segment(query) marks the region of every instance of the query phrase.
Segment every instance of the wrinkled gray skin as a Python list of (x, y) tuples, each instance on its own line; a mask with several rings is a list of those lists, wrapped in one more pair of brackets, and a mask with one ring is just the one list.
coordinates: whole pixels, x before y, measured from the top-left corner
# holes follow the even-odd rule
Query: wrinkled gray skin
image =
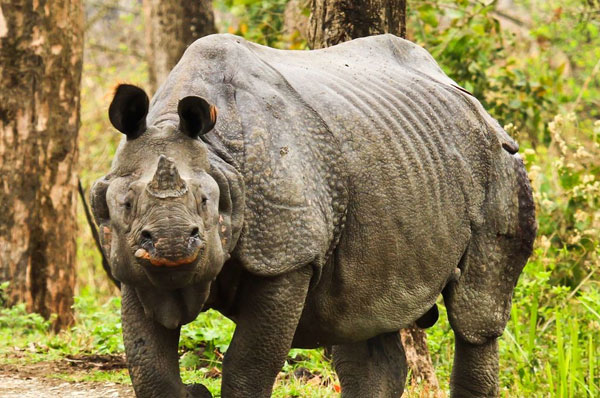
[(184, 387), (179, 376), (177, 348), (180, 326), (193, 320), (200, 311), (215, 307), (238, 324), (223, 364), (222, 397), (268, 397), (290, 347), (333, 346), (334, 363), (341, 381), (343, 398), (398, 397), (403, 391), (406, 373), (405, 356), (397, 331), (420, 319), (422, 324), (436, 321), (435, 299), (442, 293), (456, 338), (455, 362), (451, 381), (452, 397), (496, 397), (498, 393), (498, 339), (509, 317), (512, 291), (531, 251), (536, 229), (530, 185), (515, 143), (470, 95), (445, 76), (428, 53), (416, 45), (390, 35), (360, 39), (323, 50), (290, 52), (266, 48), (230, 35), (212, 35), (192, 44), (149, 104), (143, 91), (131, 86), (120, 86), (110, 109), (111, 122), (125, 134), (109, 174), (95, 183), (91, 198), (115, 277), (123, 283), (123, 331), (131, 377), (138, 397), (209, 397), (208, 391), (200, 385)]

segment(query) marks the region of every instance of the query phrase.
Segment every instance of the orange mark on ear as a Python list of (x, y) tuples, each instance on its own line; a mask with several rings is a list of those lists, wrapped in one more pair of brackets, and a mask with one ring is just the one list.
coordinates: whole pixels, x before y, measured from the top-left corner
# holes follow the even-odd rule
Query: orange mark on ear
[(215, 123), (217, 118), (218, 110), (215, 105), (210, 105), (210, 110), (209, 108), (211, 122), (214, 124)]

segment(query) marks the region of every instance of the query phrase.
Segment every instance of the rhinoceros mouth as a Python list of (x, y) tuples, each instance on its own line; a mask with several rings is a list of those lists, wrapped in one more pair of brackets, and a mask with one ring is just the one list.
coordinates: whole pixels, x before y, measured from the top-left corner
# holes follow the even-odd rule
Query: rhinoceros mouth
[(136, 258), (143, 260), (147, 260), (152, 266), (159, 267), (166, 267), (170, 268), (179, 267), (195, 263), (198, 259), (202, 251), (202, 247), (197, 247), (193, 252), (186, 256), (178, 258), (168, 258), (157, 256), (156, 253), (152, 253), (147, 250), (143, 248), (138, 248), (134, 254)]

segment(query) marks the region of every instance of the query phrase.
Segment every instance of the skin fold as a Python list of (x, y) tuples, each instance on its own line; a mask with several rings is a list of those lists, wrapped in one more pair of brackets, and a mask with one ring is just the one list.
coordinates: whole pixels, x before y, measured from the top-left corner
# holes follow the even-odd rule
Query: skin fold
[(341, 381), (343, 398), (400, 397), (407, 373), (405, 355), (397, 331), (415, 322), (426, 328), (437, 321), (436, 300), (442, 293), (456, 340), (450, 395), (454, 398), (496, 397), (498, 393), (498, 342), (509, 316), (513, 289), (531, 252), (537, 226), (530, 185), (516, 144), (472, 96), (447, 77), (424, 49), (391, 35), (374, 36), (315, 51), (282, 51), (263, 47), (231, 35), (211, 35), (193, 43), (150, 102), (141, 88), (119, 85), (108, 113), (112, 123), (124, 135), (109, 173), (93, 185), (91, 204), (114, 275), (123, 284), (123, 331), (130, 374), (137, 397), (211, 397), (203, 385), (183, 386), (178, 371), (177, 346), (180, 326), (193, 320), (203, 310), (215, 308), (238, 324), (223, 364), (222, 397), (267, 397), (291, 347), (332, 346), (334, 364)]

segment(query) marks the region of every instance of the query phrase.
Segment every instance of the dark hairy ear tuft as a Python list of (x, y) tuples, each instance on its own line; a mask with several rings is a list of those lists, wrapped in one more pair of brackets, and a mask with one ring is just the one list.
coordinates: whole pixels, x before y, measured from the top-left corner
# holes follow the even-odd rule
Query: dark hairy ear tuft
[(149, 104), (149, 100), (147, 95), (142, 88), (127, 84), (122, 84), (117, 87), (112, 103), (109, 108), (109, 118), (113, 126), (118, 130), (127, 136), (128, 139), (134, 139), (140, 136), (146, 129), (146, 116), (148, 112)]
[(183, 133), (192, 138), (196, 138), (212, 130), (216, 122), (217, 114), (217, 109), (214, 105), (210, 105), (207, 101), (202, 98), (195, 96), (189, 96), (180, 100), (178, 106), (178, 113), (180, 120), (179, 128)]

